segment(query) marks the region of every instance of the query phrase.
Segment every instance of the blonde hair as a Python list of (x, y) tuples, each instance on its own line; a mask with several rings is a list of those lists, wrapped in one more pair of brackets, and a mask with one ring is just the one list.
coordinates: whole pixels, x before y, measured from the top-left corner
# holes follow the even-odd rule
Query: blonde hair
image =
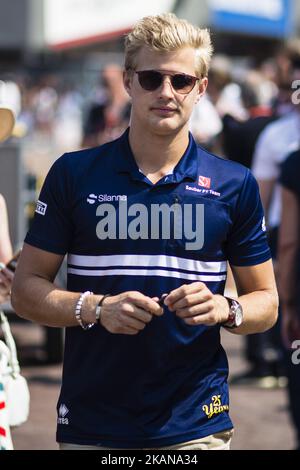
[(177, 18), (175, 14), (171, 13), (161, 14), (162, 15), (144, 17), (136, 24), (131, 32), (125, 37), (125, 67), (127, 70), (136, 68), (136, 58), (137, 54), (142, 47), (146, 46), (152, 50), (169, 52), (180, 49), (184, 47), (193, 47), (196, 51), (196, 71), (199, 76), (207, 76), (213, 49), (209, 31), (206, 29), (201, 29), (193, 25), (186, 20)]

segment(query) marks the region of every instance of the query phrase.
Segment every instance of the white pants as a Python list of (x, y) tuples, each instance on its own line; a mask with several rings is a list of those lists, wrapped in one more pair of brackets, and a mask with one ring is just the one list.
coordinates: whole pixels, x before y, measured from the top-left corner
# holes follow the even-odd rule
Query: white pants
[[(181, 443), (167, 447), (158, 447), (154, 449), (140, 449), (143, 450), (200, 450), (230, 450), (230, 445), (231, 439), (235, 430), (231, 429), (224, 431), (201, 438)], [(140, 450), (138, 449), (117, 449), (106, 447), (90, 445), (84, 445), (64, 443), (59, 443), (60, 450)]]

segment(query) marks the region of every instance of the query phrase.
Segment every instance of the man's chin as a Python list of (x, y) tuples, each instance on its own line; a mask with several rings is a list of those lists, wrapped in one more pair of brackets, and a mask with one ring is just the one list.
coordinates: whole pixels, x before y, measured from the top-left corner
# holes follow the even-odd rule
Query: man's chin
[(167, 135), (172, 134), (177, 131), (178, 131), (180, 127), (178, 123), (171, 119), (165, 118), (166, 119), (155, 120), (157, 121), (151, 123), (151, 127), (154, 132), (160, 135)]

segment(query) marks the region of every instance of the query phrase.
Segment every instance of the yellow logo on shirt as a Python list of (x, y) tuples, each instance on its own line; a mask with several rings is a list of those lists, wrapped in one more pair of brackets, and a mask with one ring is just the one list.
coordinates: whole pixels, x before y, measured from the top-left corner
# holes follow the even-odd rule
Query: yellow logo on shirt
[(229, 405), (222, 405), (221, 400), (221, 395), (213, 395), (211, 399), (211, 403), (208, 405), (204, 405), (203, 404), (202, 409), (205, 413), (207, 415), (208, 419), (210, 419), (215, 415), (229, 410)]

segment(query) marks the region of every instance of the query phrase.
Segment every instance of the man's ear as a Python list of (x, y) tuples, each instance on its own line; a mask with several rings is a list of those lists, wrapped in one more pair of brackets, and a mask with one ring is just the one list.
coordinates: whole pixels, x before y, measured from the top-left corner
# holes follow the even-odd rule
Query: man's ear
[(199, 103), (198, 102), (203, 95), (205, 94), (208, 84), (208, 78), (206, 77), (204, 77), (201, 81), (199, 85), (196, 99), (195, 103)]
[(132, 75), (131, 71), (125, 70), (123, 72), (123, 83), (126, 90), (130, 97), (131, 97), (131, 89)]

